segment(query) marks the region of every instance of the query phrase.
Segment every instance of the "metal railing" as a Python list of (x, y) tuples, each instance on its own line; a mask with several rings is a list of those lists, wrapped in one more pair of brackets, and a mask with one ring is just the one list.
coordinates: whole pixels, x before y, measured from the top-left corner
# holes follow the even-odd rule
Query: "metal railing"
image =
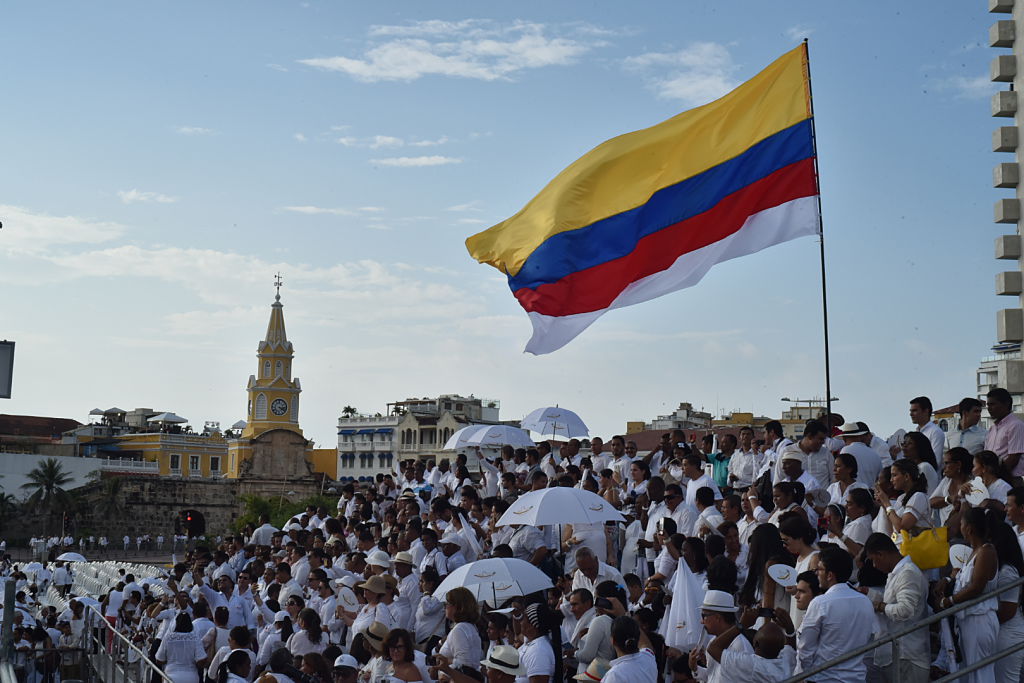
[[(864, 655), (883, 645), (893, 643), (892, 662), (899, 663), (899, 645), (898, 640), (918, 630), (929, 626), (966, 609), (1016, 588), (1024, 587), (1024, 576), (1005, 586), (993, 590), (934, 614), (912, 625), (855, 649), (808, 671), (801, 672), (787, 679), (782, 683), (798, 683), (812, 678), (816, 675), (847, 661)], [(952, 681), (995, 662), (1008, 654), (1024, 648), (1024, 640), (1004, 650), (950, 673), (939, 681)], [(892, 679), (893, 683), (901, 683), (901, 674), (898, 666), (894, 666)]]
[(174, 683), (146, 653), (132, 642), (109, 622), (96, 607), (90, 605), (91, 617), (97, 622), (85, 631), (86, 647), (90, 654), (89, 659), (100, 680), (106, 683), (148, 683), (154, 680)]

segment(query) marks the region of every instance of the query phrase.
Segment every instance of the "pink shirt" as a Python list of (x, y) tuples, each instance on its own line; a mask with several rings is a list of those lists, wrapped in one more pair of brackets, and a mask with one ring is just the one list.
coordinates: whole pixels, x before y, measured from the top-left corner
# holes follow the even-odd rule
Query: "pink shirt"
[[(994, 452), (1003, 460), (1009, 455), (1024, 453), (1024, 423), (1015, 414), (1011, 413), (998, 422), (994, 423), (989, 430), (985, 440), (985, 449)], [(1012, 473), (1013, 476), (1024, 476), (1024, 457), (1021, 457)]]

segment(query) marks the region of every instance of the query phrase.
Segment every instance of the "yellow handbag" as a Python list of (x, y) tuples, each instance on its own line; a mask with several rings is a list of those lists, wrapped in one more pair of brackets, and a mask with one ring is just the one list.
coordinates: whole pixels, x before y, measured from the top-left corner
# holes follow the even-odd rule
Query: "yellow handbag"
[(900, 551), (903, 556), (910, 556), (915, 565), (922, 570), (934, 569), (944, 567), (949, 561), (949, 548), (947, 528), (944, 526), (921, 529), (915, 536), (905, 530), (900, 532)]

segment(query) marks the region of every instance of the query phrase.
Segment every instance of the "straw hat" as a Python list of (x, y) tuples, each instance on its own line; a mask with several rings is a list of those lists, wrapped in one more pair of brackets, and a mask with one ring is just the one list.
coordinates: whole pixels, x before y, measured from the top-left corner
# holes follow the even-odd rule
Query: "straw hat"
[(363, 632), (367, 644), (376, 652), (382, 652), (384, 643), (390, 631), (383, 623), (375, 621), (366, 628)]
[(601, 681), (603, 677), (607, 674), (611, 667), (610, 661), (599, 658), (595, 658), (589, 665), (585, 672), (575, 675), (574, 679), (582, 681)]
[(518, 650), (515, 647), (506, 645), (499, 645), (491, 648), (486, 657), (485, 660), (481, 661), (481, 665), (507, 673), (514, 676), (525, 676), (526, 673), (521, 664)]
[(360, 588), (378, 594), (384, 594), (387, 590), (387, 584), (384, 578), (380, 575), (374, 575), (365, 582), (359, 585)]

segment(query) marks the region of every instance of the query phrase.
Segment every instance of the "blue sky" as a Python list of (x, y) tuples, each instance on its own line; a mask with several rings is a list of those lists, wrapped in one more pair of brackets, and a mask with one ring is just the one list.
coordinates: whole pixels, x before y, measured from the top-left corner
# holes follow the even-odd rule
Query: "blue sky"
[(974, 392), (974, 369), (994, 340), (994, 311), (1016, 302), (995, 296), (992, 203), (1007, 191), (991, 189), (991, 166), (1010, 157), (989, 152), (991, 130), (1005, 120), (989, 118), (988, 26), (996, 20), (981, 2), (949, 1), (924, 4), (757, 2), (544, 3), (415, 2), (21, 3), (3, 6), (4, 103), (0, 133), (0, 281), (6, 293), (0, 335), (18, 342), (14, 399), (0, 403), (0, 412), (85, 418), (91, 407), (150, 407), (229, 424), (244, 416), (246, 384), (273, 300), (272, 274), (283, 272), (285, 313), (304, 390), (301, 423), (320, 446), (333, 445), (335, 420), (345, 404), (373, 413), (394, 399), (457, 392), (501, 399), (505, 419), (554, 402), (574, 409), (605, 437), (687, 401), (712, 411), (747, 410), (777, 416), (781, 397), (823, 396), (818, 245), (806, 238), (716, 267), (697, 287), (608, 315), (563, 350), (542, 358), (522, 354), (530, 326), (498, 273), (467, 256), (464, 238), (514, 213), (563, 167), (606, 138), (646, 126), (719, 96), (809, 35), (830, 284), (835, 409), (886, 434), (905, 424), (907, 399), (925, 393), (944, 406)]

